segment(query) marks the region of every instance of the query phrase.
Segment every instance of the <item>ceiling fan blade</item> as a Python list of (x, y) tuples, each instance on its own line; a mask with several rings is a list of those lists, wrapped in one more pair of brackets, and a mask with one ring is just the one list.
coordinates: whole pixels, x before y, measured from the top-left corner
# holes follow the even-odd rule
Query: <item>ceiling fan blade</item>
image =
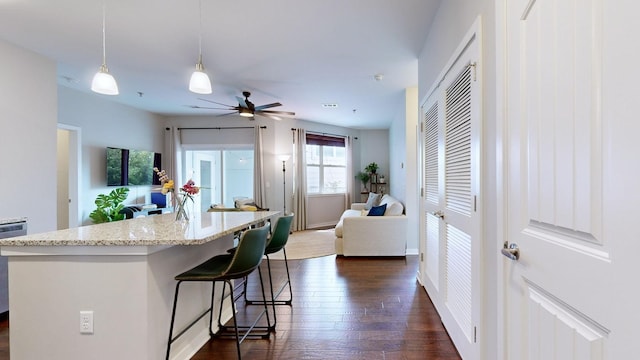
[(260, 113), (264, 113), (265, 115), (269, 114), (278, 115), (282, 115), (295, 116), (295, 113), (293, 112), (281, 111), (265, 110), (261, 110)]
[(264, 109), (269, 108), (280, 106), (282, 106), (282, 104), (278, 102), (273, 103), (257, 106), (256, 105), (255, 110), (260, 110)]
[(258, 115), (273, 119), (273, 120), (280, 121), (283, 119), (279, 117), (274, 115), (266, 114), (261, 112), (256, 114), (258, 114)]
[(226, 106), (230, 108), (234, 108), (234, 106), (221, 103), (210, 100), (203, 98), (197, 98), (200, 100), (212, 103), (219, 105)]
[(232, 108), (224, 108), (208, 107), (204, 107), (196, 105), (187, 105), (191, 108), (196, 109), (205, 109), (210, 110), (208, 109), (219, 110), (235, 110)]
[(231, 112), (222, 114), (216, 115), (216, 117), (229, 116), (227, 115), (237, 114), (237, 111), (235, 111)]
[(240, 106), (245, 108), (249, 108), (246, 102), (245, 103), (245, 99), (240, 98), (242, 97), (236, 96), (236, 100), (237, 99)]

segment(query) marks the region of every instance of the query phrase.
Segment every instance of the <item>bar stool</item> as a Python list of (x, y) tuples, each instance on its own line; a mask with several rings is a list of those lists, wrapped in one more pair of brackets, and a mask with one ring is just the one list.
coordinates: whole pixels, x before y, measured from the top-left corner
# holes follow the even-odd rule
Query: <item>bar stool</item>
[[(171, 344), (208, 313), (210, 313), (209, 333), (211, 337), (218, 337), (230, 335), (235, 337), (238, 356), (241, 360), (240, 344), (245, 338), (257, 336), (268, 340), (272, 328), (267, 309), (265, 292), (262, 283), (262, 277), (259, 267), (261, 263), (266, 245), (270, 224), (259, 228), (247, 230), (243, 233), (234, 253), (219, 255), (214, 257), (195, 267), (176, 276), (174, 280), (177, 280), (167, 349), (166, 359), (169, 359)], [(178, 334), (173, 338), (173, 331), (180, 284), (185, 281), (190, 282), (212, 282), (211, 306)], [(232, 280), (244, 278), (257, 268), (261, 284), (263, 300), (265, 301), (264, 309), (260, 312), (255, 321), (250, 326), (241, 326), (237, 324)], [(224, 301), (225, 288), (229, 284), (233, 318), (233, 326), (225, 326), (220, 323), (220, 318)], [(216, 282), (223, 282), (222, 296), (218, 318), (219, 331), (215, 334), (212, 332), (213, 312)], [(267, 327), (256, 326), (266, 314)], [(263, 332), (251, 332), (255, 329), (264, 330)], [(234, 330), (232, 334), (227, 334), (230, 329)]]
[[(272, 328), (274, 331), (277, 321), (275, 309), (275, 305), (292, 305), (292, 290), (289, 270), (285, 247), (289, 237), (291, 225), (294, 215), (293, 213), (280, 217), (277, 221), (272, 234), (268, 241), (264, 252), (267, 262), (271, 300), (253, 300), (247, 299), (247, 278), (244, 279), (244, 286), (243, 290), (245, 303), (247, 305), (272, 305), (274, 321)], [(273, 280), (269, 255), (282, 250), (283, 252), (287, 278), (278, 291), (274, 292)], [(276, 300), (287, 286), (289, 290), (289, 300)], [(236, 251), (236, 247), (227, 251), (232, 254)]]

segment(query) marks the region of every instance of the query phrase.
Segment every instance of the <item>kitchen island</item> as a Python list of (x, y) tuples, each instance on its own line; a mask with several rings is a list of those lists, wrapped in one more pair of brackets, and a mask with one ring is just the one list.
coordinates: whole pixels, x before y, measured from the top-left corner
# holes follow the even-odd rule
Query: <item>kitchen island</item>
[[(161, 359), (165, 354), (175, 283), (174, 276), (233, 246), (235, 233), (276, 217), (277, 211), (253, 212), (208, 212), (193, 215), (189, 221), (176, 221), (173, 213), (11, 238), (0, 241), (0, 255), (7, 256), (9, 261), (10, 350), (12, 359)], [(194, 283), (182, 286), (179, 309), (176, 318), (176, 329), (180, 329), (193, 320), (209, 305), (210, 285)], [(204, 317), (172, 346), (172, 359), (189, 359), (208, 339), (208, 317)], [(80, 313), (91, 314), (93, 324), (81, 323)], [(230, 308), (223, 317), (231, 317)]]

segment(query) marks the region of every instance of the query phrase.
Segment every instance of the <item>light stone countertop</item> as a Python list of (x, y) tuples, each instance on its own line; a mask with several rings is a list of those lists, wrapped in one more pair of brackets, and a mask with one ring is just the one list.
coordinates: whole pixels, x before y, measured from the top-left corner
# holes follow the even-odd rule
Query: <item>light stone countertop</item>
[(173, 213), (143, 217), (107, 223), (84, 226), (76, 228), (33, 234), (5, 239), (0, 239), (0, 246), (130, 246), (148, 246), (199, 245), (239, 231), (278, 215), (280, 211), (268, 211), (246, 212), (234, 211), (232, 212), (205, 212), (191, 217), (189, 221), (182, 220), (176, 221)]

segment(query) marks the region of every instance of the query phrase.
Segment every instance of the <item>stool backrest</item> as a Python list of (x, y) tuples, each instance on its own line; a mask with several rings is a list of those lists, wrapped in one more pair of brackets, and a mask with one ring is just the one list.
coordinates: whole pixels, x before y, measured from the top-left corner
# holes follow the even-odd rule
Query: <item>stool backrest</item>
[(288, 240), (290, 232), (292, 220), (293, 220), (294, 214), (292, 214), (283, 216), (278, 219), (275, 227), (266, 247), (265, 253), (268, 254), (274, 253), (281, 250), (286, 244)]
[(263, 257), (270, 228), (270, 224), (267, 224), (262, 227), (244, 231), (242, 235), (232, 259), (227, 269), (224, 271), (223, 276), (240, 277), (247, 275), (260, 265)]

